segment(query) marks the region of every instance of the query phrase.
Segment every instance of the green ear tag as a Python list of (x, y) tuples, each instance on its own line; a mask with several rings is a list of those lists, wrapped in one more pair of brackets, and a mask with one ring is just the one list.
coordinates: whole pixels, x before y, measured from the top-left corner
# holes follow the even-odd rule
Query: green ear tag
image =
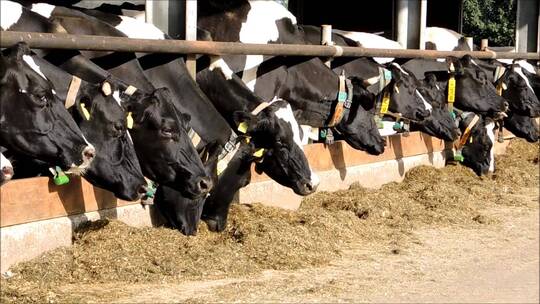
[(387, 80), (391, 80), (392, 78), (392, 74), (390, 70), (384, 69), (384, 79)]
[(451, 112), (450, 112), (452, 119), (455, 120), (456, 119), (456, 115), (454, 111), (453, 111)]
[(56, 169), (56, 174), (53, 178), (53, 182), (58, 186), (64, 185), (69, 183), (69, 177), (63, 172), (61, 168), (57, 166)]
[(320, 129), (320, 136), (318, 136), (322, 139), (325, 139), (327, 134), (326, 129)]
[(338, 95), (338, 100), (339, 102), (343, 102), (346, 101), (348, 96), (346, 92), (339, 92)]
[(238, 126), (238, 131), (240, 131), (242, 133), (247, 133), (248, 128), (248, 124), (245, 122), (241, 122)]
[(464, 158), (460, 151), (458, 153), (457, 151), (454, 155), (454, 160), (456, 161), (463, 162), (464, 160)]

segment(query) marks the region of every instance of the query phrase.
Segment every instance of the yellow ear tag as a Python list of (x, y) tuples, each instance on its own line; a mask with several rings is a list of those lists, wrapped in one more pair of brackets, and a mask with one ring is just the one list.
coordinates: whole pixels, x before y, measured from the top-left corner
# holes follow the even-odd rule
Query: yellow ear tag
[(245, 138), (245, 142), (249, 144), (250, 142), (251, 141), (249, 136), (246, 136)]
[(456, 82), (454, 77), (453, 76), (449, 78), (448, 85), (448, 99), (447, 101), (451, 103), (455, 101), (455, 94)]
[(246, 122), (241, 122), (238, 126), (237, 130), (238, 129), (241, 133), (247, 133), (248, 125)]
[(390, 94), (387, 92), (385, 92), (383, 96), (383, 100), (382, 101), (380, 113), (383, 114), (387, 113), (388, 111), (390, 100)]
[(105, 96), (107, 96), (111, 95), (112, 91), (111, 85), (106, 81), (102, 84), (102, 91)]
[(219, 160), (221, 161), (218, 161), (217, 166), (217, 174), (218, 176), (222, 174), (222, 173), (227, 167), (227, 162), (223, 160)]
[(259, 158), (263, 157), (265, 149), (263, 148), (260, 149), (253, 153), (253, 156)]
[(88, 120), (90, 120), (90, 114), (88, 110), (86, 108), (85, 103), (80, 103), (81, 110), (85, 119)]
[(471, 135), (469, 142), (470, 143), (472, 144), (473, 142), (473, 138)]
[(127, 127), (128, 129), (132, 129), (133, 127), (134, 122), (132, 116), (132, 112), (128, 112), (126, 119)]
[(507, 90), (507, 84), (504, 82), (502, 82), (502, 88), (503, 90)]

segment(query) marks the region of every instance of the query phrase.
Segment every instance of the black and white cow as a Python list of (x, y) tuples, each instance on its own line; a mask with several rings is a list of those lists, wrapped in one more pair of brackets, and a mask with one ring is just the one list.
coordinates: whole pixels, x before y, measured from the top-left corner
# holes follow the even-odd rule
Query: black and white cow
[[(173, 107), (170, 93), (166, 88), (155, 89), (142, 74), (132, 74), (129, 69), (125, 71), (121, 69), (115, 71), (121, 79), (127, 79), (134, 87), (126, 93), (128, 86), (118, 78), (110, 78), (110, 74), (90, 62), (76, 51), (67, 52), (61, 51), (47, 51), (40, 54), (69, 73), (95, 83), (107, 80), (114, 86), (120, 88), (122, 104), (126, 111), (132, 113), (134, 124), (131, 133), (136, 150), (143, 172), (148, 178), (176, 189), (188, 197), (194, 198), (205, 195), (211, 189), (211, 182), (204, 172), (203, 166), (196, 152), (187, 135), (189, 116), (177, 113)], [(7, 30), (28, 30), (42, 32), (59, 32), (66, 30), (57, 18), (52, 22), (43, 16), (49, 16), (55, 8), (50, 6), (40, 6), (38, 10), (42, 15), (36, 13), (10, 1), (1, 1), (3, 14), (8, 8), (16, 18), (9, 22)], [(64, 25), (68, 26), (76, 33), (89, 29), (80, 27), (75, 20), (73, 25), (66, 21)]]
[[(286, 100), (291, 104), (299, 123), (316, 127), (325, 127), (335, 123), (333, 129), (339, 134), (353, 147), (374, 154), (383, 153), (385, 140), (380, 136), (372, 116), (361, 107), (353, 103), (350, 109), (345, 108), (341, 120), (332, 123), (339, 92), (339, 77), (334, 73), (318, 58), (248, 55), (250, 56), (224, 56), (225, 60), (233, 72), (239, 75), (246, 85), (265, 100), (271, 100), (276, 97)], [(296, 24), (296, 18), (282, 6), (272, 1), (206, 1), (199, 4), (198, 25), (201, 30), (208, 32), (212, 40), (251, 43), (294, 43), (307, 44)]]
[[(256, 115), (252, 115), (248, 107), (254, 108), (263, 101), (256, 96), (234, 75), (227, 75), (229, 69), (223, 60), (212, 58), (212, 63), (207, 64), (208, 68), (198, 73), (198, 79), (204, 91), (208, 93), (211, 101), (223, 112), (228, 122), (221, 117), (210, 102), (210, 107), (200, 108), (208, 102), (205, 96), (190, 88), (193, 82), (188, 76), (184, 63), (173, 56), (161, 55), (157, 56), (148, 55), (139, 57), (140, 64), (147, 68), (146, 73), (151, 75), (150, 79), (171, 88), (184, 102), (177, 107), (186, 109), (202, 129), (200, 135), (203, 141), (210, 143), (215, 141), (223, 147), (231, 136), (232, 129), (243, 123), (247, 125), (246, 133), (239, 136), (249, 136), (251, 147), (265, 148), (265, 156), (257, 165), (260, 171), (264, 172), (283, 185), (290, 187), (298, 194), (305, 195), (314, 191), (318, 183), (316, 175), (312, 174), (301, 149), (299, 127), (295, 120), (289, 105), (282, 101), (276, 101)], [(156, 205), (162, 210), (167, 209), (165, 213), (173, 225), (188, 234), (195, 233), (196, 221), (192, 218), (200, 213), (196, 203), (183, 199), (164, 187), (157, 190)], [(84, 12), (93, 15), (123, 31), (132, 38), (165, 39), (165, 35), (153, 26), (122, 16), (114, 16), (93, 11)], [(232, 182), (229, 177), (224, 178), (220, 177), (215, 186), (223, 189), (225, 185)], [(241, 186), (225, 188), (231, 198)], [(249, 169), (252, 161), (259, 158), (254, 157), (242, 166)], [(224, 212), (228, 212), (229, 200), (219, 200), (227, 205)], [(182, 94), (187, 89), (192, 95)]]
[(80, 174), (89, 166), (95, 155), (95, 148), (87, 141), (79, 128), (59, 100), (49, 81), (43, 74), (30, 56), (31, 52), (27, 45), (23, 43), (19, 43), (7, 51), (7, 55), (2, 55), (0, 59), (0, 145), (11, 151), (33, 157), (54, 166), (56, 165), (75, 174)]
[(539, 141), (539, 136), (540, 128), (535, 118), (532, 118), (528, 116), (522, 115), (509, 111), (508, 116), (504, 120), (504, 127), (518, 137), (526, 139), (529, 142), (534, 143)]
[[(59, 98), (68, 102), (70, 112), (85, 136), (94, 143), (98, 154), (90, 166), (86, 171), (84, 177), (94, 185), (103, 188), (112, 192), (119, 198), (132, 201), (138, 199), (143, 194), (147, 192), (145, 180), (129, 133), (128, 117), (122, 107), (118, 88), (114, 88), (107, 82), (100, 84), (93, 84), (81, 80), (77, 89), (72, 82), (79, 82), (76, 78), (34, 54), (33, 59), (42, 72), (52, 83)], [(110, 91), (104, 92), (104, 90), (108, 90), (107, 86), (111, 86)], [(73, 90), (70, 97), (70, 89)]]
[[(383, 75), (379, 75), (386, 69), (390, 69), (393, 77), (402, 80), (387, 83), (389, 90), (396, 93), (390, 102), (389, 111), (414, 119), (413, 128), (444, 140), (451, 141), (457, 137), (456, 129), (452, 118), (448, 111), (432, 105), (438, 101), (426, 97), (421, 89), (422, 83), (417, 81), (415, 77), (403, 69), (396, 63), (392, 62), (393, 58), (350, 58), (338, 57), (333, 60), (331, 64), (334, 71), (339, 74), (343, 71), (350, 77), (364, 79), (372, 92), (382, 94), (378, 91), (382, 89), (379, 83)], [(404, 49), (399, 43), (374, 34), (359, 32), (350, 32), (334, 30), (332, 34), (332, 41), (334, 45), (343, 46), (358, 46), (370, 48)], [(303, 25), (301, 28), (305, 35), (307, 41), (312, 44), (319, 44), (321, 33), (320, 27)], [(420, 111), (430, 110), (430, 115), (425, 114), (421, 120), (417, 118), (421, 113), (410, 115), (413, 110)], [(398, 88), (392, 90), (392, 85)]]
[(8, 181), (12, 178), (14, 174), (14, 170), (12, 165), (9, 159), (5, 157), (3, 153), (0, 152), (0, 185), (1, 185)]

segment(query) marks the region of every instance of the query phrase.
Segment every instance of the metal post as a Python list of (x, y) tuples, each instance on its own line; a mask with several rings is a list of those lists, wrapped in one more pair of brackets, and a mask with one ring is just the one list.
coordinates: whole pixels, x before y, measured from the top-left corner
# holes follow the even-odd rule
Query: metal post
[(474, 50), (474, 44), (473, 37), (465, 37), (466, 42), (469, 47), (470, 50)]
[(485, 51), (488, 47), (488, 39), (481, 39), (481, 43), (480, 48), (481, 51)]
[(537, 51), (538, 41), (538, 32), (540, 8), (540, 0), (518, 0), (517, 3), (516, 32), (516, 52), (533, 52)]
[(408, 0), (396, 0), (397, 21), (396, 22), (396, 34), (397, 32), (396, 40), (405, 48), (407, 48), (407, 44), (408, 22)]
[(427, 15), (427, 0), (421, 0), (420, 7), (420, 30), (419, 45), (419, 49), (425, 49), (426, 36), (425, 38)]
[[(321, 45), (333, 45), (332, 38), (332, 25), (322, 25), (321, 28)], [(331, 58), (327, 58), (329, 59), (325, 61), (325, 64), (329, 67), (331, 67)]]
[[(197, 0), (186, 0), (185, 3), (185, 34), (186, 40), (197, 41), (197, 4), (198, 6)], [(186, 61), (186, 66), (194, 80), (196, 77), (196, 54), (188, 54)]]
[(407, 2), (408, 9), (408, 14), (407, 19), (408, 23), (407, 28), (407, 45), (404, 47), (411, 49), (418, 49), (420, 44), (421, 22), (420, 18), (421, 10), (421, 0), (409, 0), (405, 2)]

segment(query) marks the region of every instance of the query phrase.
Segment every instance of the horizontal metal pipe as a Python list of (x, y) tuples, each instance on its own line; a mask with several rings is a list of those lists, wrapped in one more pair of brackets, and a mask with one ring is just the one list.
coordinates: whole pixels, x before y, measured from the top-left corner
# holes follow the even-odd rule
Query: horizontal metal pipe
[(480, 59), (531, 59), (536, 60), (540, 59), (539, 53), (524, 53), (481, 51), (451, 51), (382, 49), (371, 48), (286, 44), (253, 44), (226, 42), (171, 40), (136, 39), (119, 37), (80, 35), (21, 32), (1, 31), (0, 36), (0, 47), (10, 47), (18, 42), (25, 41), (31, 48), (46, 49), (73, 49), (99, 51), (108, 51), (154, 53), (202, 54), (217, 55), (281, 55), (285, 56), (360, 57), (366, 56), (371, 57), (418, 58), (444, 58), (448, 56), (462, 57), (467, 54)]

